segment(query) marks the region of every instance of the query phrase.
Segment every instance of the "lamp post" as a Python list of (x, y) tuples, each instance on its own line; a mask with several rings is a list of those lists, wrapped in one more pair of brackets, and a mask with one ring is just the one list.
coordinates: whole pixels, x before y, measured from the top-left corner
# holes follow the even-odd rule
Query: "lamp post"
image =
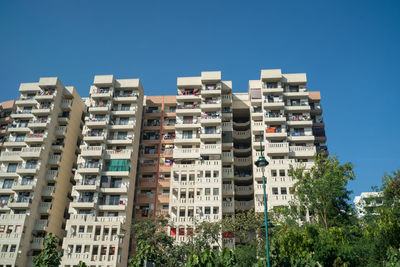
[(262, 168), (263, 189), (264, 207), (265, 226), (266, 242), (266, 249), (267, 263), (267, 267), (270, 267), (269, 256), (269, 251), (268, 232), (268, 219), (267, 202), (266, 191), (265, 174), (264, 176), (265, 167), (269, 164), (267, 160), (265, 158), (263, 154), (262, 137), (260, 139), (261, 154), (257, 161), (255, 163), (256, 166)]

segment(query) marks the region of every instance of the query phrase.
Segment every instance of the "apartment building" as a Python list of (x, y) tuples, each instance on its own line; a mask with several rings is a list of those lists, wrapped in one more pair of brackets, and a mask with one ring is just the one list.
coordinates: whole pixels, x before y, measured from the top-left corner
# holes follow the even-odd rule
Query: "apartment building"
[[(179, 77), (176, 83), (178, 87), (173, 162), (171, 174), (169, 213), (172, 225), (168, 232), (178, 241), (188, 240), (196, 229), (196, 223), (203, 221), (217, 221), (228, 216), (233, 217), (236, 213), (252, 209), (258, 212), (264, 212), (262, 180), (263, 170), (254, 164), (263, 151), (270, 165), (264, 170), (267, 181), (268, 209), (272, 209), (276, 206), (286, 205), (293, 198), (292, 189), (294, 182), (288, 175), (289, 165), (311, 167), (315, 153), (327, 152), (326, 140), (319, 92), (308, 92), (306, 85), (306, 74), (282, 74), (280, 68), (272, 70), (262, 70), (260, 80), (250, 80), (248, 93), (232, 93), (231, 82), (221, 81), (221, 72), (202, 72), (200, 77)], [(221, 240), (224, 246), (230, 247), (242, 241), (227, 233), (222, 233)]]
[(5, 101), (1, 103), (0, 104), (0, 150), (2, 150), (4, 142), (7, 140), (9, 132), (8, 133), (8, 128), (11, 124), (13, 120), (10, 115), (16, 110), (15, 100), (8, 100), (10, 101)]
[[(282, 74), (280, 69), (262, 70), (260, 80), (253, 80), (249, 82), (249, 95), (251, 107), (251, 125), (253, 152), (253, 162), (261, 155), (260, 142), (262, 140), (263, 152), (269, 162), (269, 166), (265, 170), (267, 185), (267, 195), (268, 209), (272, 209), (276, 206), (287, 205), (293, 197), (292, 187), (295, 182), (288, 174), (289, 166), (303, 166), (308, 170), (313, 164), (313, 158), (316, 153), (327, 152), (326, 140), (322, 115), (319, 92), (309, 92), (306, 85), (307, 83), (306, 74)], [(253, 166), (254, 192), (254, 205), (256, 212), (264, 212), (262, 181), (262, 169)]]
[(135, 183), (137, 167), (143, 104), (143, 88), (139, 79), (115, 79), (113, 75), (94, 76), (94, 82), (90, 89), (90, 97), (86, 102), (89, 107), (82, 133), (83, 141), (80, 147), (81, 152), (78, 158), (74, 179), (76, 183), (72, 191), (73, 200), (69, 207), (69, 218), (66, 224), (66, 230), (67, 234), (63, 241), (63, 254), (61, 266), (76, 266), (81, 260), (89, 266), (127, 266), (130, 237), (130, 230), (134, 200)]
[(155, 215), (167, 215), (169, 206), (170, 180), (171, 170), (173, 162), (173, 154), (175, 134), (176, 112), (176, 95), (171, 96), (145, 96), (143, 117), (141, 143), (139, 161), (139, 171), (137, 180), (137, 184), (135, 206), (135, 220), (147, 219), (151, 218)]
[(379, 192), (362, 192), (359, 196), (355, 196), (354, 200), (353, 201), (355, 209), (356, 212), (358, 217), (362, 217), (366, 215), (367, 214), (371, 214), (373, 215), (378, 214), (374, 211), (383, 204), (383, 192), (381, 191)]
[[(169, 229), (171, 236), (175, 237), (177, 241), (187, 240), (195, 230), (196, 223), (204, 220), (215, 221), (222, 219), (224, 210), (223, 205), (223, 178), (233, 179), (233, 155), (231, 151), (233, 146), (232, 137), (232, 110), (231, 81), (221, 81), (221, 72), (202, 72), (200, 77), (179, 77), (177, 81), (178, 93), (176, 97), (177, 104), (176, 111), (175, 137), (170, 187), (169, 210), (170, 219), (174, 226)], [(233, 210), (226, 210), (227, 214), (233, 214)]]
[[(10, 101), (8, 105), (3, 105), (3, 110), (13, 110), (10, 115), (13, 120), (8, 126), (9, 135), (3, 144), (0, 159), (0, 249), (0, 266), (33, 266), (32, 258), (41, 251), (44, 237), (48, 233), (55, 233), (61, 240), (64, 235), (66, 212), (70, 201), (69, 196), (72, 186), (72, 169), (76, 161), (77, 149), (77, 144), (80, 134), (81, 120), (84, 106), (79, 95), (73, 87), (64, 87), (60, 80), (54, 76), (50, 78), (42, 78), (36, 83), (21, 83), (19, 90), (21, 96), (15, 103), (15, 109)], [(6, 121), (10, 121), (6, 116)]]

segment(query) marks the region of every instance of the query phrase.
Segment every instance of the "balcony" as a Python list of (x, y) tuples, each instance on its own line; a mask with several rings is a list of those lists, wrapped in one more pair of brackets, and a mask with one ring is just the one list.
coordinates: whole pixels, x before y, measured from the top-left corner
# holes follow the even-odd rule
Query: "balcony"
[(21, 97), (20, 99), (16, 100), (15, 104), (18, 106), (33, 106), (38, 104), (38, 103), (35, 99), (34, 97)]
[(236, 186), (235, 184), (235, 195), (242, 196), (252, 195), (254, 193), (253, 186), (254, 185), (244, 186)]
[(305, 115), (290, 115), (289, 117), (288, 115), (287, 125), (290, 126), (297, 126), (310, 127), (314, 124), (313, 123), (310, 119), (309, 116)]
[(232, 184), (223, 184), (222, 187), (222, 195), (233, 195), (234, 193), (234, 185)]
[(112, 150), (106, 150), (105, 158), (108, 159), (130, 159), (132, 155), (132, 150), (128, 149), (116, 149)]
[(188, 120), (177, 120), (176, 124), (175, 125), (175, 129), (182, 129), (182, 130), (186, 129), (190, 129), (199, 128), (201, 126), (198, 119), (192, 119)]
[(248, 157), (234, 157), (234, 164), (237, 166), (248, 166), (252, 164), (252, 157), (250, 156)]
[(25, 209), (29, 208), (32, 202), (32, 199), (29, 197), (21, 197), (19, 196), (18, 198), (13, 200), (14, 201), (9, 201), (8, 206), (9, 208), (16, 209)]
[(41, 155), (42, 148), (40, 147), (28, 147), (26, 148), (22, 148), (21, 152), (20, 154), (21, 158), (35, 158), (39, 159)]
[(276, 155), (284, 155), (289, 153), (289, 148), (288, 143), (268, 143), (266, 146), (266, 152), (267, 154)]
[(127, 123), (116, 123), (111, 121), (109, 128), (112, 130), (134, 130), (136, 125), (136, 122), (131, 121)]
[(115, 94), (113, 100), (114, 103), (129, 103), (136, 102), (138, 99), (138, 93), (118, 93), (120, 94)]
[(117, 116), (134, 116), (136, 115), (137, 107), (131, 107), (129, 108), (122, 108), (114, 110), (112, 110), (111, 114)]
[(81, 146), (81, 156), (86, 157), (101, 157), (102, 155), (102, 146)]
[(20, 164), (19, 166), (18, 164), (17, 170), (16, 170), (18, 174), (32, 174), (32, 175), (37, 173), (40, 166), (38, 164), (34, 165), (26, 164)]
[(207, 154), (205, 155), (214, 154), (221, 154), (221, 145), (219, 144), (202, 144), (200, 148), (200, 154)]
[(63, 137), (65, 134), (67, 130), (67, 126), (57, 126), (55, 130), (55, 135), (58, 137)]
[(161, 203), (169, 203), (169, 193), (160, 193), (162, 194), (158, 194), (158, 201)]
[(30, 132), (30, 130), (27, 123), (20, 123), (18, 124), (12, 124), (8, 126), (8, 131), (11, 133), (15, 132), (16, 133), (26, 133)]
[(185, 137), (181, 136), (177, 136), (175, 140), (174, 141), (175, 144), (185, 145), (188, 144), (196, 144), (200, 143), (200, 137), (199, 135), (192, 138)]
[(232, 167), (223, 167), (222, 170), (222, 177), (225, 178), (233, 178), (234, 176), (234, 168)]
[(191, 90), (178, 90), (178, 95), (176, 96), (176, 100), (179, 101), (185, 101), (187, 102), (199, 100), (200, 98), (199, 90), (198, 89), (195, 89)]
[(208, 114), (203, 113), (201, 116), (200, 123), (203, 125), (217, 125), (221, 124), (221, 115), (220, 113)]
[(252, 128), (250, 128), (254, 131), (262, 131), (260, 132), (264, 131), (265, 126), (264, 125), (263, 121), (253, 121), (252, 124)]
[(81, 197), (76, 200), (78, 201), (74, 201), (70, 203), (70, 208), (81, 209), (79, 208), (86, 209), (84, 208), (94, 209), (96, 205), (97, 199), (98, 198), (82, 196)]
[(54, 107), (54, 105), (41, 105), (39, 106), (41, 107), (32, 109), (32, 114), (39, 115), (49, 115)]
[(282, 115), (284, 114), (278, 113), (271, 113), (266, 112), (268, 113), (264, 114), (264, 121), (268, 124), (274, 124), (272, 123), (282, 124), (286, 122), (286, 117)]
[(66, 111), (70, 111), (71, 110), (72, 100), (68, 99), (63, 99), (61, 103), (61, 109)]
[(84, 137), (83, 138), (84, 141), (89, 142), (101, 142), (105, 140), (105, 135), (103, 131), (88, 131)]
[(103, 128), (107, 127), (108, 123), (108, 118), (89, 118), (89, 119), (86, 123), (86, 124), (88, 127), (97, 128)]
[(265, 138), (270, 139), (283, 139), (287, 137), (287, 134), (285, 130), (277, 127), (270, 127), (266, 130), (265, 137)]
[(95, 104), (89, 107), (89, 112), (93, 114), (105, 114), (109, 112), (110, 110), (110, 105)]
[(222, 208), (222, 212), (225, 213), (233, 213), (235, 210), (234, 206), (234, 202), (230, 201), (223, 201)]
[(247, 131), (233, 131), (233, 138), (241, 140), (249, 139), (251, 138), (251, 134), (250, 130), (245, 130)]
[(309, 142), (313, 142), (315, 138), (312, 134), (313, 133), (296, 132), (290, 132), (288, 138), (289, 141), (300, 141)]
[(91, 90), (91, 97), (94, 98), (98, 98), (111, 99), (112, 97), (112, 90), (108, 89), (99, 89), (95, 88)]
[(48, 224), (48, 220), (47, 219), (43, 219), (41, 220), (36, 220), (35, 223), (34, 230), (39, 231), (45, 231), (45, 227), (46, 228)]
[(215, 131), (203, 131), (200, 135), (200, 139), (206, 141), (217, 141), (221, 139), (222, 138), (221, 131), (219, 130)]
[(230, 122), (222, 122), (222, 130), (225, 131), (232, 131), (233, 124), (230, 120)]
[(48, 164), (51, 165), (58, 165), (60, 163), (61, 159), (61, 155), (51, 155), (49, 158)]
[(76, 170), (80, 173), (87, 174), (98, 174), (100, 173), (101, 165), (100, 163), (85, 163), (87, 164), (82, 163), (80, 164), (78, 164), (78, 169)]
[(32, 110), (17, 110), (16, 113), (10, 115), (14, 119), (29, 119), (33, 118)]
[(139, 178), (138, 181), (138, 188), (155, 188), (156, 186), (156, 179), (154, 178)]
[(151, 108), (147, 108), (144, 113), (144, 116), (147, 118), (159, 118), (161, 115), (161, 110), (157, 109), (159, 108), (153, 109)]
[(205, 85), (202, 90), (201, 93), (202, 96), (206, 96), (221, 95), (221, 91), (222, 87), (219, 83), (218, 85)]
[(188, 104), (184, 105), (177, 105), (176, 111), (176, 115), (178, 116), (189, 115), (197, 115), (201, 113), (200, 105), (198, 104)]
[(300, 91), (294, 92), (286, 91), (288, 92), (284, 92), (283, 94), (285, 98), (297, 98), (295, 99), (302, 98), (308, 98), (309, 94), (309, 92), (307, 91)]
[(98, 205), (99, 210), (104, 211), (126, 211), (127, 201), (126, 199), (122, 199), (116, 200), (110, 199), (107, 201), (100, 201)]
[(28, 182), (26, 181), (22, 181), (21, 183), (15, 182), (12, 187), (12, 190), (17, 191), (33, 191), (33, 189), (36, 184), (34, 181), (29, 180)]
[(141, 163), (140, 166), (140, 172), (144, 172), (146, 173), (151, 172), (153, 172), (151, 173), (156, 172), (157, 168), (157, 164), (156, 160), (154, 163)]
[(213, 100), (203, 100), (200, 106), (200, 107), (203, 111), (212, 110), (216, 110), (221, 109), (221, 100), (217, 100), (211, 99)]
[(200, 157), (200, 149), (198, 148), (174, 148), (173, 153), (173, 157), (178, 159), (179, 158), (183, 159), (188, 158), (196, 158), (196, 159)]
[(50, 119), (39, 119), (28, 123), (28, 127), (32, 129), (45, 128), (47, 127), (50, 122)]
[(33, 133), (35, 134), (30, 134), (23, 140), (27, 143), (41, 143), (45, 141), (43, 140), (47, 137), (47, 133)]
[(264, 85), (262, 89), (263, 94), (276, 93), (281, 94), (279, 93), (283, 93), (284, 89), (283, 88), (278, 86), (274, 87), (268, 87)]
[(48, 197), (52, 196), (55, 191), (55, 187), (53, 186), (45, 186), (42, 191), (42, 196), (46, 196)]
[(30, 248), (32, 249), (39, 250), (43, 249), (43, 246), (44, 238), (38, 237), (33, 237), (32, 240)]
[(16, 151), (8, 151), (10, 152), (5, 152), (1, 153), (0, 157), (0, 161), (7, 162), (15, 162), (22, 161), (21, 157), (20, 156), (20, 152)]
[(80, 191), (97, 191), (99, 187), (100, 181), (92, 178), (90, 179), (85, 179), (85, 178), (79, 181), (78, 181), (74, 187), (75, 190)]
[(233, 152), (231, 151), (229, 152), (222, 152), (222, 160), (224, 163), (233, 162), (234, 158), (233, 156)]
[(301, 157), (312, 157), (315, 155), (316, 151), (316, 150), (315, 146), (289, 146), (289, 148), (290, 156)]
[(235, 209), (242, 210), (248, 210), (252, 208), (254, 208), (254, 200), (249, 200), (251, 201), (235, 201)]
[(155, 199), (155, 195), (154, 193), (150, 194), (142, 193), (138, 193), (140, 194), (137, 194), (136, 202), (142, 204), (147, 204), (154, 203)]
[(226, 94), (228, 95), (222, 95), (221, 97), (223, 105), (224, 104), (228, 104), (232, 103), (232, 95), (230, 94)]
[(36, 98), (38, 100), (53, 100), (55, 97), (57, 92), (54, 90), (43, 90), (45, 91), (41, 91), (37, 93)]
[(38, 212), (43, 214), (44, 213), (49, 213), (52, 207), (52, 203), (50, 202), (41, 202), (39, 205)]
[(310, 107), (307, 103), (302, 103), (300, 104), (293, 104), (285, 106), (285, 111), (290, 112), (310, 112), (311, 108)]
[(275, 109), (273, 110), (279, 109), (283, 109), (285, 106), (285, 104), (282, 99), (272, 99), (274, 100), (268, 99), (264, 99), (263, 104), (264, 108), (267, 109)]

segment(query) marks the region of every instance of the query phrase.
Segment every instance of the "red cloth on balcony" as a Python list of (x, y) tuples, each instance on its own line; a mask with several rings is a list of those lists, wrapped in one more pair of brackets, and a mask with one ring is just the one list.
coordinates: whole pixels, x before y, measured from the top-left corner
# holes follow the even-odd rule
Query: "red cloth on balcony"
[(170, 236), (176, 236), (176, 228), (171, 228), (170, 231)]

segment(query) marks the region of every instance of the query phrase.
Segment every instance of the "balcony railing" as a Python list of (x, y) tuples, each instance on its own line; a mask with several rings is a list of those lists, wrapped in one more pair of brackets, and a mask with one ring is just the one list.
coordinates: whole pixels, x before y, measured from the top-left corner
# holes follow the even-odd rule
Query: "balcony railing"
[(200, 108), (200, 105), (198, 104), (186, 104), (184, 105), (177, 105), (177, 109), (196, 109)]

